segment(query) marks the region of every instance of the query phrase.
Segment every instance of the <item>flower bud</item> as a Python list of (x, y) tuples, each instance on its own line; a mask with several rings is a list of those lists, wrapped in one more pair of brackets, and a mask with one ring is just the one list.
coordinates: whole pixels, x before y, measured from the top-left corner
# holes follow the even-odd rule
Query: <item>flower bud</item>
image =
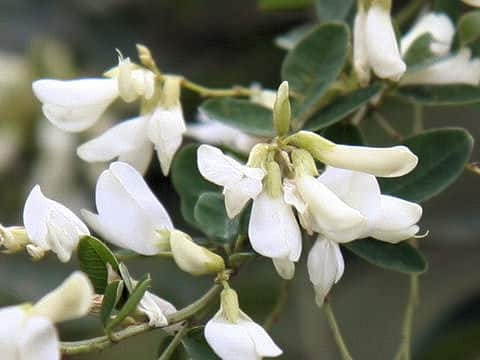
[(278, 135), (283, 136), (287, 134), (289, 130), (290, 126), (291, 116), (291, 110), (289, 98), (289, 88), (288, 83), (289, 82), (285, 81), (279, 86), (273, 109), (273, 116), (274, 126)]
[(239, 303), (238, 298), (236, 291), (230, 288), (225, 288), (221, 293), (221, 307), (225, 316), (229, 321), (233, 323), (237, 323), (240, 313)]
[(270, 149), (269, 145), (264, 143), (260, 143), (255, 145), (250, 152), (247, 164), (247, 166), (252, 167), (259, 168), (263, 168)]
[(316, 166), (315, 161), (309, 152), (305, 150), (301, 149), (294, 149), (291, 154), (293, 164), (296, 176), (300, 176), (307, 175), (314, 176), (318, 176), (318, 170)]
[(0, 224), (0, 245), (7, 249), (3, 252), (8, 253), (15, 253), (20, 251), (24, 249), (28, 245), (30, 241), (24, 227), (16, 226), (8, 227), (4, 227)]
[(140, 44), (136, 44), (136, 45), (138, 56), (140, 60), (143, 65), (149, 68), (154, 68), (155, 66), (155, 62), (149, 49), (149, 48), (144, 45)]
[(163, 104), (166, 109), (171, 108), (176, 106), (179, 104), (180, 100), (181, 83), (182, 79), (180, 76), (166, 75), (164, 76), (163, 93)]
[(281, 195), (282, 191), (281, 189), (282, 185), (282, 178), (280, 166), (274, 161), (270, 161), (267, 165), (267, 176), (266, 174), (264, 185), (267, 192), (271, 197), (275, 198)]
[(38, 301), (30, 310), (30, 315), (35, 316), (42, 316), (47, 318), (56, 323), (81, 317), (87, 314), (90, 310), (94, 293), (92, 285), (89, 279), (84, 273), (77, 271), (65, 280), (61, 285)]
[(225, 265), (224, 260), (220, 256), (193, 242), (190, 236), (178, 230), (171, 230), (170, 235), (170, 245), (174, 260), (180, 269), (193, 275), (203, 275), (213, 273), (217, 273), (225, 269)]
[(296, 146), (309, 152), (315, 159), (321, 160), (321, 156), (322, 152), (330, 150), (336, 146), (336, 144), (319, 135), (312, 132), (306, 131), (300, 131), (293, 135), (287, 138), (288, 143), (296, 145)]

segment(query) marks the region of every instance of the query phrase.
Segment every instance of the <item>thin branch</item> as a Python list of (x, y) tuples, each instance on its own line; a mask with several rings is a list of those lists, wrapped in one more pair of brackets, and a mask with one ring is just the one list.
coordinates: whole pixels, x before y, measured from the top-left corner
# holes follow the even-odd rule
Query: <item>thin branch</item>
[(334, 337), (336, 343), (338, 347), (341, 354), (343, 360), (352, 360), (353, 358), (350, 353), (342, 336), (332, 308), (329, 302), (326, 300), (323, 306), (329, 325)]
[(170, 359), (174, 352), (177, 347), (181, 341), (183, 337), (187, 334), (188, 330), (189, 330), (187, 326), (183, 326), (176, 334), (170, 343), (162, 354), (159, 358), (158, 360), (166, 360)]

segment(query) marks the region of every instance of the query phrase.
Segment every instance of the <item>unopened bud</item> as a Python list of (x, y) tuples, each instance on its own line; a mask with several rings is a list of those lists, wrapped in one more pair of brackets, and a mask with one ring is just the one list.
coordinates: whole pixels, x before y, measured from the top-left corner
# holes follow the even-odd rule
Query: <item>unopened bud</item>
[(16, 226), (8, 227), (4, 227), (0, 224), (0, 245), (7, 249), (3, 252), (8, 253), (15, 253), (23, 250), (28, 245), (30, 241), (28, 237), (27, 233), (24, 227)]
[(218, 255), (199, 245), (194, 242), (189, 235), (177, 230), (171, 230), (170, 235), (170, 245), (173, 257), (178, 267), (184, 271), (194, 275), (203, 275), (213, 273), (217, 273), (225, 269), (225, 264), (223, 258)]
[(181, 85), (182, 77), (173, 75), (164, 75), (163, 92), (163, 105), (167, 108), (174, 107), (178, 105), (180, 101)]
[(273, 109), (273, 116), (274, 126), (278, 135), (283, 136), (287, 134), (289, 130), (290, 126), (291, 116), (291, 110), (289, 98), (289, 89), (288, 82), (284, 80), (278, 89), (277, 94)]
[(319, 135), (312, 132), (306, 131), (299, 131), (299, 132), (288, 137), (287, 142), (307, 151), (312, 155), (315, 159), (322, 160), (322, 153), (330, 150), (334, 148), (336, 144)]
[(155, 62), (149, 49), (149, 48), (144, 45), (140, 44), (136, 44), (136, 45), (138, 56), (142, 64), (147, 67), (151, 69), (156, 67)]
[(224, 314), (227, 319), (228, 320), (233, 323), (237, 323), (239, 318), (240, 310), (238, 298), (236, 291), (230, 288), (225, 288), (221, 293), (221, 306)]
[(265, 166), (265, 162), (267, 158), (268, 154), (270, 150), (270, 146), (269, 145), (264, 143), (259, 143), (261, 144), (257, 144), (251, 149), (247, 163), (247, 166), (251, 167), (262, 168)]
[(318, 176), (318, 170), (316, 166), (315, 161), (312, 156), (308, 151), (301, 149), (294, 149), (291, 154), (293, 164), (296, 176), (300, 176), (307, 175), (314, 176)]
[(281, 195), (282, 191), (282, 176), (280, 166), (274, 161), (270, 161), (267, 165), (267, 174), (265, 178), (265, 188), (267, 192), (271, 197), (275, 198)]

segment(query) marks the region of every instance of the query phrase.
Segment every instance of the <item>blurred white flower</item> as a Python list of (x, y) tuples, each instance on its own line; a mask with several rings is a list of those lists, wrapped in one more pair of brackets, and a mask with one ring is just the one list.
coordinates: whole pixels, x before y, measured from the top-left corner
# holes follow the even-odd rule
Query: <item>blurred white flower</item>
[(223, 193), (225, 197), (225, 203), (227, 214), (231, 219), (239, 214), (249, 200), (254, 199), (259, 195), (263, 187), (262, 180), (265, 175), (264, 169), (250, 167), (242, 164), (230, 157), (223, 154), (221, 150), (209, 145), (202, 145), (198, 148), (197, 155), (197, 162), (198, 168), (202, 176), (208, 180), (224, 188)]
[(128, 164), (121, 162), (115, 162), (99, 176), (96, 187), (96, 204), (98, 215), (85, 210), (81, 212), (88, 225), (110, 242), (120, 247), (132, 250), (142, 255), (154, 255), (169, 248), (168, 239), (163, 239), (157, 231), (164, 229), (173, 229), (173, 225), (167, 212), (151, 191), (140, 173)]
[(166, 316), (173, 314), (177, 311), (174, 305), (169, 302), (150, 292), (146, 291), (140, 302), (138, 306), (138, 310), (146, 315), (149, 320), (149, 325), (152, 327), (163, 327), (169, 324)]
[(0, 310), (0, 352), (3, 359), (10, 360), (60, 360), (60, 341), (54, 323), (78, 318), (88, 314), (93, 294), (93, 288), (85, 274), (76, 271), (68, 278), (64, 282), (60, 287), (48, 294), (32, 307), (27, 305), (6, 307)]
[(118, 88), (120, 97), (126, 102), (130, 102), (134, 101), (141, 96), (147, 100), (153, 97), (155, 86), (155, 74), (149, 70), (139, 68), (135, 69), (129, 58), (125, 58), (119, 57), (118, 74)]
[(250, 96), (250, 100), (255, 103), (259, 105), (261, 105), (269, 109), (273, 109), (277, 93), (275, 90), (267, 89), (263, 89), (257, 84), (255, 84), (250, 87), (253, 91), (252, 95)]
[(64, 206), (57, 202), (46, 198), (41, 191), (40, 186), (36, 185), (29, 194), (24, 207), (23, 216), (24, 225), (31, 244), (27, 245), (27, 250), (33, 257), (40, 257), (45, 252), (50, 250), (56, 253), (61, 262), (67, 262), (70, 260), (72, 253), (76, 248), (81, 236), (90, 234), (88, 229), (84, 223), (72, 212)]
[(420, 18), (413, 26), (401, 39), (400, 44), (402, 56), (404, 56), (408, 51), (411, 45), (421, 36), (425, 34), (430, 34), (432, 38), (432, 42), (430, 46), (430, 49), (432, 53), (438, 56), (446, 55), (450, 50), (455, 32), (455, 27), (453, 23), (447, 15), (442, 13), (427, 13), (420, 17)]

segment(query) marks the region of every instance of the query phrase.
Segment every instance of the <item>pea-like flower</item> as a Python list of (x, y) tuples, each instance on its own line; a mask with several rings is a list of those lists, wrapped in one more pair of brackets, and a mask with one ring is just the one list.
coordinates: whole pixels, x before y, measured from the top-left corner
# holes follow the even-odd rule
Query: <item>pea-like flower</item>
[(75, 272), (59, 287), (42, 298), (34, 305), (23, 305), (7, 307), (0, 310), (0, 352), (3, 360), (61, 360), (59, 338), (54, 323), (75, 319), (84, 316), (89, 312), (93, 291), (92, 286), (86, 275), (80, 272)]
[(23, 216), (24, 226), (30, 242), (26, 247), (27, 250), (33, 257), (38, 258), (42, 257), (46, 251), (52, 251), (56, 253), (61, 262), (67, 262), (70, 260), (72, 253), (77, 247), (80, 237), (84, 235), (89, 235), (90, 233), (86, 225), (71, 211), (61, 204), (44, 196), (39, 185), (36, 185), (29, 194), (24, 207)]

